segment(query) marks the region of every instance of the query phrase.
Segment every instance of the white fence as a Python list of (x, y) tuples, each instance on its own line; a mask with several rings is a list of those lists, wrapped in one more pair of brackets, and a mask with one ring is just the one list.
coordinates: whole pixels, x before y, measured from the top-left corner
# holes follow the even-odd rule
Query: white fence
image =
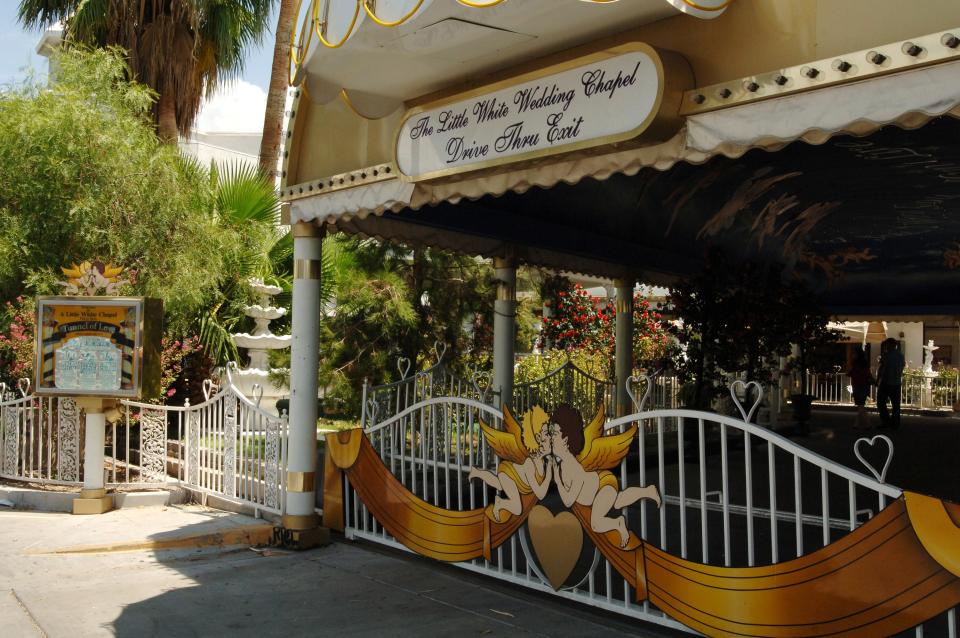
[[(939, 410), (951, 410), (960, 400), (960, 386), (957, 378), (936, 376), (926, 377), (913, 374), (905, 374), (902, 379), (901, 390), (901, 406), (906, 407)], [(808, 392), (817, 398), (818, 403), (841, 405), (853, 405), (852, 391), (848, 375), (841, 373), (807, 373)], [(869, 386), (868, 404), (876, 404), (877, 386)], [(799, 383), (794, 384), (799, 388)]]
[[(144, 485), (157, 486), (177, 484), (251, 505), (258, 509), (282, 515), (285, 500), (288, 418), (266, 412), (231, 385), (214, 393), (212, 384), (206, 383), (204, 402), (195, 406), (168, 406), (120, 400), (119, 418), (107, 419), (104, 476), (108, 486)], [(21, 397), (16, 398), (5, 392), (0, 403), (0, 477), (48, 484), (81, 485), (83, 480), (83, 412), (73, 398), (32, 397), (21, 383)]]
[[(706, 412), (676, 409), (642, 411), (606, 422), (605, 431), (621, 432), (634, 423), (641, 425), (633, 449), (617, 471), (620, 487), (658, 485), (665, 503), (659, 508), (645, 500), (623, 510), (629, 526), (644, 541), (680, 557), (709, 565), (736, 566), (768, 565), (812, 552), (845, 536), (901, 494), (901, 490), (824, 458), (775, 433), (746, 421)], [(482, 402), (457, 396), (426, 399), (380, 421), (368, 418), (365, 434), (387, 468), (410, 492), (437, 507), (462, 511), (488, 505), (493, 497), (492, 490), (467, 478), (472, 467), (497, 471), (498, 459), (481, 434), (480, 421), (502, 429), (502, 412)], [(578, 584), (556, 591), (556, 595), (678, 629), (689, 631), (648, 602), (634, 603), (628, 582), (596, 551), (591, 558), (581, 560)], [(492, 560), (477, 559), (458, 566), (544, 592), (554, 593), (533, 558), (522, 529), (492, 553)], [(403, 548), (368, 511), (348, 483), (344, 494), (346, 536)], [(956, 609), (937, 621), (956, 632)]]

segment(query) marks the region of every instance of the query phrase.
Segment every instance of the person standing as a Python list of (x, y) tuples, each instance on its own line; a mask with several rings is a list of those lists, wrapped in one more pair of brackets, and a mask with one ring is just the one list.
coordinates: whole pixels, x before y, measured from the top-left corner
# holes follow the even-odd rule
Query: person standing
[(869, 429), (869, 423), (865, 407), (866, 399), (869, 393), (869, 387), (875, 382), (871, 374), (869, 363), (863, 348), (856, 350), (851, 368), (847, 373), (851, 381), (852, 396), (857, 409), (857, 414), (853, 429)]
[[(902, 375), (905, 367), (905, 360), (903, 355), (900, 351), (900, 343), (891, 337), (883, 341), (877, 377), (878, 385), (877, 402), (881, 423), (880, 427), (896, 429), (900, 424), (900, 412)], [(892, 415), (887, 410), (887, 400), (891, 401)]]

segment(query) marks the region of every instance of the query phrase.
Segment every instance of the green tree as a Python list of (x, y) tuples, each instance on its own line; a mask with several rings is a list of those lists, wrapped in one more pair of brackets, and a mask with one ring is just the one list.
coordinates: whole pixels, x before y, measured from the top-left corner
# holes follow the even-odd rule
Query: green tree
[(674, 311), (681, 321), (674, 331), (682, 350), (674, 362), (681, 380), (685, 382), (685, 404), (705, 409), (713, 399), (723, 393), (728, 374), (742, 373), (747, 380), (768, 384), (775, 381), (778, 357), (789, 355), (793, 343), (804, 349), (827, 344), (837, 336), (826, 328), (827, 316), (808, 287), (800, 280), (785, 280), (780, 265), (751, 262), (735, 262), (717, 249), (708, 253), (704, 266), (700, 272), (683, 280), (672, 288), (670, 300)]
[(181, 159), (177, 149), (159, 144), (150, 124), (151, 92), (145, 86), (130, 82), (124, 54), (116, 48), (85, 52), (74, 49), (60, 56), (57, 82), (49, 88), (30, 85), (4, 91), (0, 100), (0, 244), (0, 298), (9, 300), (21, 294), (59, 292), (60, 266), (97, 257), (127, 266), (135, 280), (132, 292), (163, 298), (171, 328), (189, 330), (191, 320), (218, 288), (226, 266), (244, 247), (240, 229), (220, 223), (207, 172)]
[(249, 45), (259, 42), (267, 29), (272, 0), (20, 0), (19, 17), (23, 25), (44, 27), (59, 21), (65, 25), (66, 42), (99, 47), (118, 46), (125, 50), (133, 78), (153, 89), (158, 97), (152, 110), (161, 139), (174, 144), (179, 134), (188, 135), (199, 110), (203, 94), (212, 95), (223, 81), (238, 77), (242, 70), (245, 51)]

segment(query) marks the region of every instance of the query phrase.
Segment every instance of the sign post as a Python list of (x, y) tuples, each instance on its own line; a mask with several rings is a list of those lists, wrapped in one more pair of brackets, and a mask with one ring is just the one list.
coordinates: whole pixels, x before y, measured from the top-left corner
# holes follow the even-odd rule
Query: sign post
[(79, 496), (72, 501), (72, 514), (100, 514), (111, 510), (113, 506), (113, 498), (106, 493), (104, 475), (105, 419), (103, 398), (78, 398), (78, 405), (85, 411), (85, 446), (83, 487)]
[(36, 391), (37, 395), (77, 397), (79, 406), (85, 410), (84, 488), (73, 502), (73, 514), (100, 514), (112, 509), (112, 497), (106, 493), (104, 479), (105, 417), (104, 410), (120, 398), (136, 399), (157, 390), (161, 373), (160, 364), (162, 305), (159, 300), (146, 298), (78, 296), (44, 297), (37, 302)]

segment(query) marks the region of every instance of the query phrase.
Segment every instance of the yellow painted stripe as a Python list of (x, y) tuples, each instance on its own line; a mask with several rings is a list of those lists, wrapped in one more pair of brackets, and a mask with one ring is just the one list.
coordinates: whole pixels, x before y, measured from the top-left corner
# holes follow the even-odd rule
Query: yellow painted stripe
[(64, 548), (31, 550), (28, 554), (78, 554), (109, 553), (152, 550), (161, 550), (218, 546), (247, 545), (267, 545), (271, 540), (274, 526), (266, 524), (239, 526), (229, 530), (205, 534), (159, 539), (148, 539), (133, 541), (74, 546)]

